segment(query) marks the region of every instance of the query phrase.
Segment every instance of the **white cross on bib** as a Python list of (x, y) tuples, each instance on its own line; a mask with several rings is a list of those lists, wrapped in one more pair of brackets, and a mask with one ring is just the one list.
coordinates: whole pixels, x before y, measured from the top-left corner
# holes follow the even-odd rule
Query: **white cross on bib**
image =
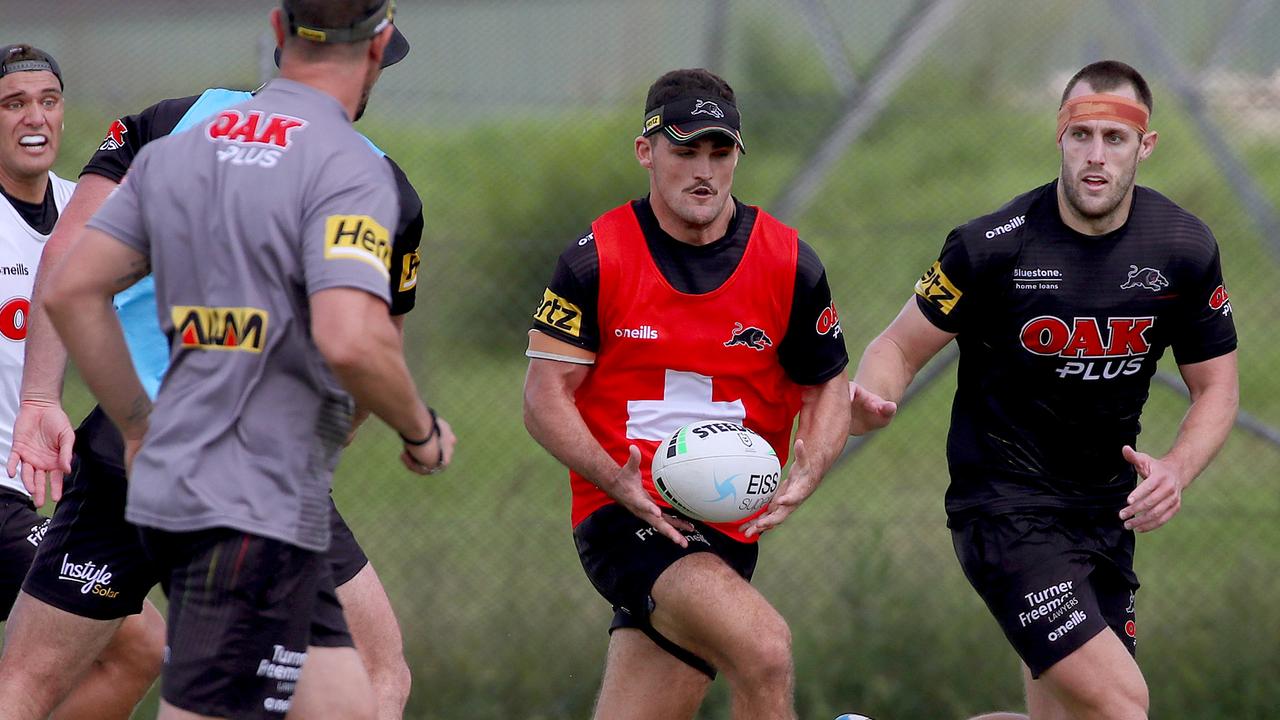
[(682, 426), (695, 421), (714, 420), (743, 424), (745, 420), (745, 407), (741, 400), (716, 402), (712, 400), (713, 381), (710, 377), (691, 372), (665, 370), (664, 397), (660, 400), (628, 400), (627, 439), (662, 441)]

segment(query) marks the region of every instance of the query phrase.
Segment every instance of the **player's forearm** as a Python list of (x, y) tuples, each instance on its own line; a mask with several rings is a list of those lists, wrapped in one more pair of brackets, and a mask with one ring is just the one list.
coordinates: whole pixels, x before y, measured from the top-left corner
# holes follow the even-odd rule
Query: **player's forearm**
[(612, 459), (590, 432), (573, 401), (573, 393), (552, 378), (538, 379), (531, 370), (530, 377), (526, 382), (524, 401), (524, 423), (530, 435), (562, 464), (580, 474), (612, 496), (610, 486), (619, 469), (619, 464)]
[[(379, 417), (404, 437), (416, 439), (425, 437), (433, 432), (433, 424), (426, 406), (421, 400), (415, 383), (404, 359), (399, 334), (388, 321), (371, 323), (362, 337), (331, 340), (327, 349), (325, 343), (320, 344), (322, 353), (342, 385), (352, 396), (358, 408)], [(332, 342), (337, 342), (342, 348), (334, 350)]]
[(34, 282), (30, 309), (27, 319), (27, 335), (24, 351), (24, 366), (21, 389), (21, 399), (60, 403), (67, 360), (66, 350), (49, 322), (44, 306), (44, 301), (54, 271), (67, 255), (75, 239), (84, 229), (88, 221), (117, 183), (96, 175), (85, 175), (60, 216), (52, 234), (43, 249)]
[(1181, 424), (1173, 446), (1163, 459), (1179, 467), (1184, 486), (1190, 484), (1207, 466), (1224, 444), (1236, 418), (1239, 403), (1238, 384), (1231, 382), (1207, 389), (1194, 399)]
[(151, 408), (151, 402), (138, 378), (129, 355), (120, 323), (111, 305), (110, 294), (58, 294), (50, 297), (47, 307), (52, 326), (61, 337), (68, 353), (77, 366), (85, 382), (108, 415), (127, 439), (140, 439), (145, 432)]
[(910, 362), (900, 346), (883, 334), (873, 340), (867, 347), (863, 354), (854, 377), (854, 382), (885, 400), (899, 403), (919, 369)]
[(816, 485), (836, 461), (849, 437), (850, 415), (848, 408), (848, 384), (843, 372), (821, 385), (805, 389), (799, 414), (796, 437), (804, 441)]

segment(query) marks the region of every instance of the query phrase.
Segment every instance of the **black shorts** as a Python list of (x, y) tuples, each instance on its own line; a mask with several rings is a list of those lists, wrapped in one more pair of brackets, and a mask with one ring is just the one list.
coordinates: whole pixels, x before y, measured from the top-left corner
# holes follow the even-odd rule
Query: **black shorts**
[(5, 488), (0, 488), (0, 609), (3, 613), (0, 622), (8, 616), (26, 575), (33, 562), (50, 520), (38, 514), (30, 498), (24, 494)]
[(739, 542), (694, 520), (695, 532), (687, 532), (688, 548), (682, 548), (657, 532), (621, 505), (611, 504), (597, 510), (581, 522), (572, 532), (583, 567), (595, 588), (613, 607), (615, 613), (609, 631), (630, 627), (643, 632), (661, 648), (692, 667), (713, 678), (716, 671), (706, 660), (681, 647), (659, 634), (650, 624), (650, 613), (655, 609), (651, 591), (659, 576), (679, 559), (698, 552), (713, 552), (748, 582), (752, 579), (758, 556), (758, 544)]
[(161, 684), (162, 698), (176, 707), (199, 714), (231, 718), (282, 718), (288, 711), (308, 646), (352, 646), (334, 587), (330, 566), (323, 555), (279, 541), (228, 529), (220, 528), (188, 533), (171, 533), (143, 528), (142, 542), (159, 570), (169, 603), (165, 661)]
[(1020, 512), (972, 518), (952, 528), (954, 547), (967, 578), (982, 597), (1005, 634), (1035, 678), (1109, 627), (1131, 653), (1136, 655), (1135, 594), (1140, 585), (1133, 570), (1134, 532), (1124, 529), (1117, 513), (1044, 511), (1035, 513)]
[[(72, 472), (65, 480), (63, 498), (58, 504), (25, 582), (19, 577), (23, 591), (42, 602), (75, 615), (98, 620), (112, 620), (139, 613), (149, 591), (160, 582), (160, 576), (141, 544), (137, 528), (124, 519), (127, 485), (120, 458), (112, 453), (123, 453), (123, 443), (112, 422), (96, 407), (78, 428)], [(368, 563), (367, 557), (331, 501), (331, 544), (327, 555), (335, 585), (344, 585)], [(91, 586), (65, 578), (64, 567), (90, 565), (106, 572)]]
[[(77, 456), (73, 462), (73, 471), (65, 480), (63, 497), (56, 507), (44, 542), (22, 587), (27, 594), (49, 605), (81, 617), (98, 620), (113, 620), (141, 612), (146, 595), (159, 581), (159, 574), (142, 549), (136, 527), (125, 520), (126, 481), (122, 473), (90, 456)], [(97, 576), (90, 583), (88, 574)], [(68, 574), (68, 568), (80, 570)]]

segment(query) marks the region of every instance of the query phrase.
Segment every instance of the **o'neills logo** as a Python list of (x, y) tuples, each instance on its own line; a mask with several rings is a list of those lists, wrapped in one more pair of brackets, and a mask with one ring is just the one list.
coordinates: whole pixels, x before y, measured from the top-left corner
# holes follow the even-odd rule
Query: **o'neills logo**
[(1142, 369), (1143, 357), (1152, 349), (1146, 333), (1154, 324), (1154, 317), (1133, 317), (1109, 318), (1101, 323), (1093, 317), (1074, 318), (1071, 324), (1055, 316), (1041, 316), (1028, 321), (1021, 330), (1020, 341), (1025, 350), (1037, 355), (1081, 359), (1065, 364), (1055, 372), (1061, 377), (1078, 376), (1086, 380), (1109, 379), (1122, 375), (1134, 375)]
[(648, 340), (654, 340), (659, 339), (659, 333), (651, 326), (647, 325), (643, 325), (637, 328), (619, 328), (614, 331), (615, 337), (622, 338)]
[(7, 266), (0, 266), (0, 275), (9, 276), (28, 276), (31, 274), (29, 269), (24, 263), (18, 263), (18, 264)]
[(171, 316), (178, 341), (183, 348), (222, 350), (237, 350), (258, 353), (263, 349), (269, 314), (265, 310), (241, 307), (235, 308), (190, 306), (173, 306)]
[(1006, 223), (986, 231), (985, 237), (991, 239), (999, 235), (1007, 233), (1025, 224), (1025, 215), (1020, 215), (1013, 218)]
[(65, 554), (60, 570), (59, 580), (69, 581), (81, 584), (81, 594), (87, 594), (91, 593), (108, 597), (115, 597), (118, 593), (109, 589), (113, 575), (109, 570), (109, 565), (97, 566), (94, 562), (90, 561), (83, 563), (72, 563), (69, 559), (69, 554)]

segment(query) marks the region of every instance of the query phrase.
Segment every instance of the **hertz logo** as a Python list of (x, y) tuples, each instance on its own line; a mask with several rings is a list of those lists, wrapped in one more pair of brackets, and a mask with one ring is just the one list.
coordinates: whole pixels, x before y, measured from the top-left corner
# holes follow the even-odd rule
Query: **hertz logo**
[(403, 256), (399, 291), (404, 292), (412, 289), (416, 287), (418, 279), (418, 274), (420, 263), (420, 253), (416, 250)]
[(255, 308), (231, 307), (174, 306), (171, 311), (176, 336), (182, 347), (215, 350), (235, 350), (259, 353), (263, 349), (268, 321), (268, 311)]
[(939, 309), (944, 314), (949, 314), (963, 294), (950, 280), (941, 269), (940, 261), (936, 261), (924, 274), (915, 285), (915, 293)]
[(391, 264), (392, 246), (390, 233), (373, 218), (367, 215), (331, 215), (326, 218), (325, 231), (325, 256), (326, 260), (347, 259), (363, 261), (378, 269), (383, 275), (389, 277)]

